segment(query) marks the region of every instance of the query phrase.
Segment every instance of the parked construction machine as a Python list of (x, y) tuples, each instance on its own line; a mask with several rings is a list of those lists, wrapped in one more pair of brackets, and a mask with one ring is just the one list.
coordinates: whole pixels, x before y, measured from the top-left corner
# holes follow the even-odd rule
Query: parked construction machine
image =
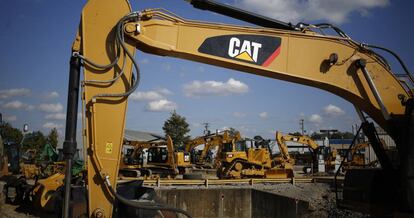
[[(212, 157), (209, 157), (209, 153), (213, 148), (217, 148), (217, 155), (215, 156), (220, 156), (220, 151), (222, 150), (223, 144), (232, 143), (236, 141), (241, 141), (241, 136), (239, 132), (232, 134), (230, 131), (226, 130), (219, 133), (219, 132), (202, 136), (197, 137), (187, 142), (185, 148), (186, 151), (192, 153), (192, 163), (197, 167), (205, 168), (209, 169), (215, 168), (219, 164), (219, 160), (217, 157), (213, 162)], [(196, 146), (197, 147), (201, 145), (204, 145), (203, 149), (199, 152), (195, 151)]]
[[(240, 140), (222, 144), (222, 148), (216, 157), (220, 164), (217, 170), (217, 174), (219, 178), (255, 178), (253, 177), (262, 178), (291, 178), (294, 176), (293, 171), (292, 164), (290, 164), (291, 158), (278, 162), (272, 158), (271, 152), (269, 147), (269, 143), (267, 143), (260, 137), (256, 137), (256, 140)], [(289, 154), (284, 154), (289, 157)]]
[[(125, 122), (125, 117), (128, 96), (136, 90), (140, 81), (139, 63), (134, 59), (135, 49), (152, 54), (181, 58), (314, 87), (336, 94), (353, 104), (362, 122), (361, 128), (369, 140), (381, 164), (381, 170), (351, 170), (346, 173), (342, 205), (355, 209), (354, 205), (362, 205), (370, 212), (375, 212), (375, 208), (387, 208), (386, 214), (395, 211), (414, 212), (414, 94), (411, 89), (414, 79), (400, 58), (391, 51), (381, 47), (357, 42), (339, 28), (329, 24), (286, 23), (254, 14), (210, 0), (188, 0), (194, 7), (219, 13), (257, 25), (256, 27), (238, 26), (187, 20), (163, 10), (153, 8), (133, 13), (127, 0), (89, 0), (83, 9), (79, 28), (73, 45), (70, 66), (68, 101), (64, 150), (66, 158), (65, 194), (63, 216), (70, 216), (71, 176), (73, 155), (76, 151), (76, 130), (81, 67), (83, 67), (82, 98), (84, 145), (87, 152), (87, 169), (86, 188), (88, 199), (87, 215), (94, 217), (112, 217), (114, 199), (130, 208), (184, 213), (189, 216), (185, 211), (154, 203), (131, 201), (117, 192), (117, 180)], [(388, 159), (376, 134), (373, 121), (383, 128), (395, 140), (399, 152), (400, 162), (394, 164)], [(405, 71), (405, 81), (396, 75), (383, 57), (373, 50), (380, 49), (395, 55)], [(268, 151), (249, 149), (249, 155), (258, 156), (262, 165), (269, 166)], [(223, 146), (227, 151), (227, 158), (236, 158), (231, 152), (243, 149), (243, 144), (237, 144), (236, 148)], [(261, 169), (251, 169), (247, 174), (263, 174)], [(338, 35), (324, 35), (326, 29), (332, 29)], [(136, 70), (133, 77), (132, 66)], [(367, 114), (372, 120), (367, 120)]]
[(149, 176), (174, 177), (179, 174), (184, 174), (188, 168), (192, 167), (190, 160), (190, 156), (189, 152), (175, 151), (173, 142), (170, 136), (166, 136), (166, 141), (156, 142), (134, 141), (129, 141), (126, 144), (133, 146), (133, 150), (128, 154), (123, 157), (120, 166), (120, 173), (125, 176), (134, 177), (145, 176)]
[[(309, 148), (312, 154), (312, 161), (314, 164), (317, 163), (317, 157), (319, 146), (314, 140), (307, 136), (303, 135), (295, 136), (297, 135), (284, 134), (278, 131), (276, 131), (276, 142), (279, 148), (281, 154), (281, 158), (277, 161), (283, 164), (295, 165), (295, 159), (290, 156), (286, 142), (293, 142), (305, 145)], [(310, 166), (305, 166), (304, 172), (305, 171), (306, 172), (308, 167)]]

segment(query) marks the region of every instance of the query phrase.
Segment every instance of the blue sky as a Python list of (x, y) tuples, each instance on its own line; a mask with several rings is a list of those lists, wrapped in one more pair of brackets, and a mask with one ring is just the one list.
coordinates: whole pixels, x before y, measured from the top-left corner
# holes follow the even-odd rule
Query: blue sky
[[(274, 138), (274, 130), (280, 130), (285, 132), (299, 131), (299, 119), (305, 119), (305, 128), (309, 133), (324, 128), (333, 128), (345, 131), (351, 131), (351, 125), (359, 122), (351, 104), (332, 94), (313, 88), (188, 61), (139, 53), (136, 58), (142, 67), (142, 83), (130, 101), (127, 120), (127, 128), (131, 129), (161, 133), (163, 122), (169, 117), (171, 109), (175, 108), (179, 114), (185, 116), (190, 124), (192, 137), (202, 134), (202, 123), (209, 122), (212, 130), (233, 127), (248, 136), (261, 135), (267, 138)], [(78, 25), (81, 10), (86, 1), (21, 0), (7, 1), (3, 0), (0, 12), (0, 38), (2, 45), (0, 52), (0, 111), (5, 119), (17, 127), (29, 122), (32, 130), (40, 130), (46, 133), (55, 126), (63, 133), (66, 105), (68, 66), (71, 46)], [(409, 25), (413, 18), (412, 9), (414, 5), (413, 1), (393, 0), (358, 0), (346, 1), (310, 0), (306, 1), (298, 0), (287, 1), (279, 0), (220, 0), (220, 1), (275, 18), (295, 23), (302, 21), (310, 23), (331, 22), (339, 26), (353, 38), (358, 41), (385, 46), (399, 53), (410, 69), (414, 68), (412, 51), (414, 47), (410, 39), (413, 34), (413, 28)], [(185, 18), (225, 23), (246, 25), (245, 23), (213, 13), (194, 9), (183, 0), (133, 0), (132, 5), (134, 10), (163, 7)], [(403, 72), (399, 66), (395, 66), (393, 70), (397, 73)]]

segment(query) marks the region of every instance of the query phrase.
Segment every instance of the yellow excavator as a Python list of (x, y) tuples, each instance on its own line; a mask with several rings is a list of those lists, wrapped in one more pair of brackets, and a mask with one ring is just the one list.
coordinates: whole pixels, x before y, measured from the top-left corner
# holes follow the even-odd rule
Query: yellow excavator
[(230, 131), (226, 130), (219, 133), (210, 134), (202, 136), (197, 137), (187, 142), (185, 149), (188, 152), (197, 153), (193, 149), (200, 145), (204, 145), (204, 147), (200, 154), (194, 155), (193, 162), (197, 167), (208, 168), (214, 168), (218, 164), (217, 160), (213, 166), (212, 160), (208, 160), (208, 153), (212, 148), (217, 148), (217, 154), (219, 157), (219, 153), (222, 149), (222, 145), (228, 143), (235, 143), (233, 142), (241, 140), (241, 136), (239, 132), (233, 133), (232, 135)]
[[(133, 146), (132, 152), (128, 155), (121, 159), (120, 169), (120, 173), (125, 176), (133, 177), (157, 175), (163, 177), (174, 177), (179, 174), (184, 174), (188, 168), (192, 167), (190, 160), (190, 156), (189, 152), (175, 151), (174, 148), (173, 142), (170, 136), (166, 136), (166, 141), (158, 142), (129, 141), (127, 144)], [(145, 157), (143, 157), (144, 148), (146, 153)]]
[[(308, 146), (312, 153), (312, 160), (315, 164), (316, 160), (316, 156), (318, 152), (319, 146), (314, 140), (309, 137), (304, 135), (296, 136), (297, 135), (284, 134), (278, 131), (276, 131), (276, 142), (280, 151), (281, 155), (281, 158), (278, 158), (277, 162), (278, 162), (283, 165), (287, 165), (292, 168), (293, 167), (291, 166), (295, 164), (295, 159), (290, 156), (286, 142), (291, 141), (289, 142), (294, 142)], [(306, 171), (306, 169), (303, 170)]]
[[(276, 141), (281, 152), (282, 156), (282, 162), (286, 162), (292, 165), (296, 164), (295, 163), (295, 159), (291, 158), (288, 152), (288, 147), (286, 144), (287, 141), (294, 142), (301, 144), (306, 145), (310, 150), (312, 154), (312, 160), (315, 167), (317, 163), (317, 156), (320, 152), (321, 147), (311, 138), (307, 136), (303, 135), (297, 135), (284, 134), (278, 131), (276, 133)], [(343, 164), (343, 169), (348, 169), (352, 167), (360, 167), (365, 165), (365, 158), (364, 154), (360, 153), (360, 150), (370, 146), (370, 143), (359, 143), (352, 147), (349, 155), (350, 159), (346, 158)], [(324, 152), (326, 156), (324, 158), (326, 168), (330, 171), (334, 172), (337, 157), (336, 156), (337, 153), (335, 149), (328, 152)], [(304, 172), (308, 172), (309, 166), (304, 166)], [(383, 140), (380, 141), (383, 143)]]
[[(352, 147), (348, 156), (349, 157), (345, 157), (345, 160), (343, 164), (343, 168), (346, 170), (349, 170), (349, 168), (362, 167), (374, 167), (376, 166), (378, 162), (377, 160), (371, 161), (366, 161), (366, 149), (370, 147), (370, 143), (368, 142), (361, 142), (363, 143), (359, 143)], [(385, 141), (382, 139), (380, 139), (381, 143), (385, 146)]]
[[(65, 179), (63, 217), (68, 217), (70, 213), (71, 182), (70, 172), (76, 147), (76, 128), (79, 90), (82, 83), (82, 103), (84, 144), (87, 155), (86, 159), (87, 165), (87, 216), (96, 217), (112, 217), (114, 199), (131, 208), (178, 212), (191, 216), (183, 210), (156, 204), (131, 201), (117, 192), (117, 180), (125, 122), (128, 96), (136, 90), (140, 81), (140, 72), (138, 63), (134, 58), (136, 49), (148, 53), (185, 59), (318, 88), (340, 96), (354, 105), (362, 123), (361, 128), (370, 141), (381, 165), (381, 169), (347, 171), (345, 182), (342, 205), (362, 205), (371, 212), (376, 207), (386, 208), (392, 211), (414, 211), (414, 103), (413, 92), (410, 88), (414, 79), (399, 57), (389, 50), (381, 47), (357, 42), (339, 28), (329, 24), (286, 23), (241, 10), (218, 2), (207, 0), (188, 0), (194, 7), (214, 12), (252, 23), (257, 27), (239, 26), (187, 20), (165, 10), (151, 9), (134, 12), (127, 0), (89, 0), (83, 9), (79, 28), (73, 44), (70, 68), (65, 140), (64, 147), (67, 168)], [(367, 119), (367, 115), (387, 132), (395, 140), (401, 161), (397, 164), (392, 163), (385, 153), (375, 132), (374, 123)], [(394, 55), (404, 68), (406, 81), (396, 76), (385, 59), (375, 51), (381, 49)], [(332, 29), (338, 35), (323, 35), (324, 29)], [(80, 83), (81, 66), (83, 70), (84, 80)]]

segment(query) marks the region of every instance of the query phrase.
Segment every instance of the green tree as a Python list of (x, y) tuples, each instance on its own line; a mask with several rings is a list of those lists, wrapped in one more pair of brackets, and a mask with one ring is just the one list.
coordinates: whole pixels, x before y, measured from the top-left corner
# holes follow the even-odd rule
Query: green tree
[(58, 144), (58, 132), (56, 128), (53, 128), (49, 133), (49, 135), (47, 137), (47, 142), (51, 145), (56, 149), (56, 148)]
[(163, 129), (165, 134), (170, 136), (174, 142), (174, 146), (176, 150), (183, 150), (184, 144), (190, 139), (190, 135), (187, 135), (190, 130), (189, 128), (189, 124), (186, 122), (186, 118), (176, 113), (174, 110), (171, 114), (170, 118), (164, 122), (164, 124)]
[(289, 135), (298, 136), (302, 136), (302, 134), (301, 133), (296, 131), (297, 132), (289, 133)]
[(228, 130), (230, 135), (233, 136), (235, 136), (238, 132), (239, 134), (239, 131), (232, 127), (231, 127), (226, 130)]
[(46, 138), (42, 132), (38, 131), (34, 131), (34, 132), (27, 134), (23, 142), (23, 146), (24, 150), (31, 149), (36, 149), (37, 151), (41, 151), (41, 150), (46, 143)]
[(12, 127), (12, 125), (6, 122), (3, 122), (5, 123), (1, 124), (0, 132), (3, 138), (3, 141), (6, 142), (11, 142), (20, 143), (23, 137), (22, 131), (16, 128)]
[(334, 133), (329, 137), (332, 139), (353, 139), (354, 135), (352, 133), (348, 132), (341, 132), (339, 131)]
[(321, 140), (323, 137), (323, 135), (319, 133), (315, 132), (314, 131), (311, 135), (311, 138), (314, 140)]
[(343, 134), (343, 138), (346, 139), (353, 139), (354, 138), (354, 134), (350, 132), (344, 132)]

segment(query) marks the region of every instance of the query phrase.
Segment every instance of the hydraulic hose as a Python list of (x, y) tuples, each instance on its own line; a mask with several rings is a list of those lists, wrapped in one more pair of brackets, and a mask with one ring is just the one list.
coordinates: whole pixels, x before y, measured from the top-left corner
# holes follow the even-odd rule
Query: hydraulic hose
[(105, 177), (105, 183), (107, 186), (112, 195), (122, 203), (128, 206), (133, 207), (138, 209), (151, 210), (165, 210), (173, 212), (182, 214), (189, 218), (192, 218), (190, 214), (184, 210), (172, 207), (166, 206), (161, 204), (155, 203), (138, 202), (130, 200), (122, 196), (117, 193), (116, 192), (109, 181), (109, 177)]
[(395, 57), (398, 61), (404, 70), (407, 75), (411, 80), (413, 82), (414, 82), (414, 78), (413, 78), (411, 73), (408, 68), (403, 61), (400, 57), (398, 57), (400, 56), (391, 50), (384, 47), (374, 45), (366, 44), (362, 44), (363, 47), (367, 47), (372, 48), (383, 50), (389, 53)]

